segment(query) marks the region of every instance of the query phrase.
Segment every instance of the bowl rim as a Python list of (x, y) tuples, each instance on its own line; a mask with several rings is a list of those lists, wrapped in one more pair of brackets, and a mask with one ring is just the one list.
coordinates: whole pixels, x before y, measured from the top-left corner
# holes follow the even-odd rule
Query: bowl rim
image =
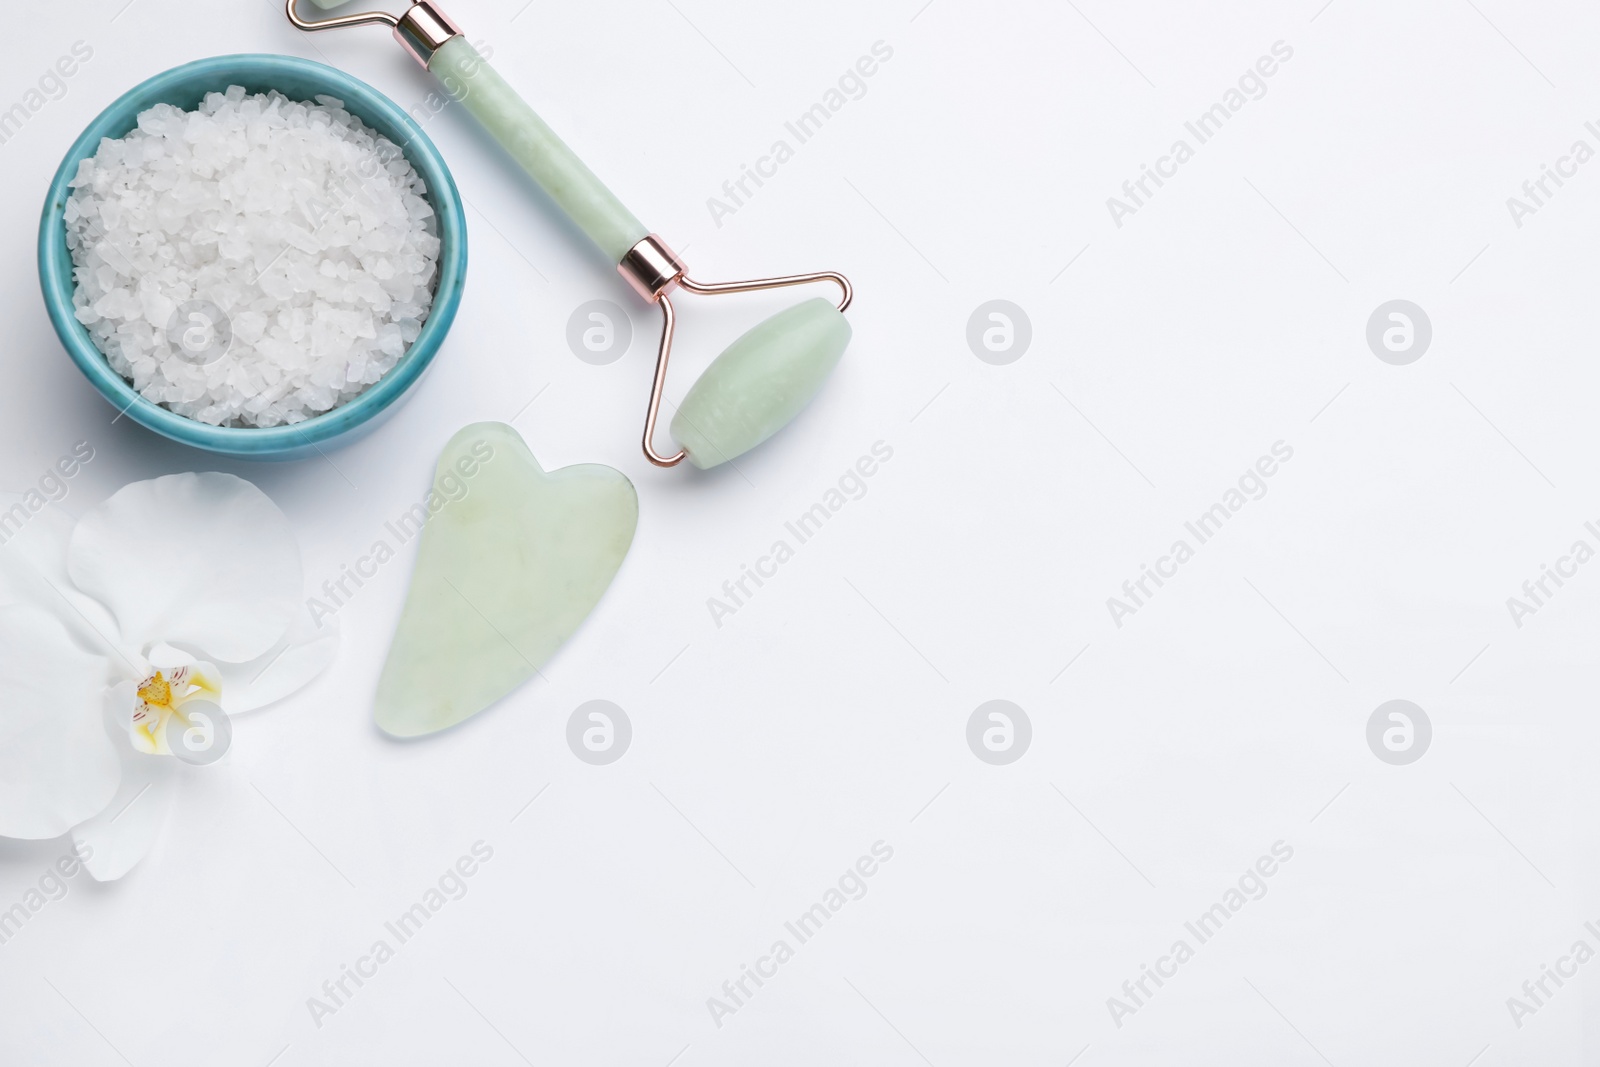
[[(467, 247), (467, 228), (459, 191), (438, 149), (411, 116), (378, 89), (330, 65), (299, 57), (265, 53), (238, 53), (193, 61), (156, 74), (124, 93), (96, 116), (69, 148), (50, 185), (42, 214), (38, 247), (39, 274), (47, 313), (71, 359), (107, 401), (133, 420), (173, 440), (210, 451), (247, 458), (309, 452), (371, 420), (407, 393), (433, 360), (456, 315), (464, 281)], [(286, 69), (321, 86), (321, 93), (344, 100), (346, 107), (370, 127), (374, 115), (408, 135), (398, 147), (424, 180), (436, 216), (441, 246), (433, 304), (418, 336), (386, 376), (351, 401), (297, 424), (263, 428), (214, 426), (176, 413), (142, 396), (110, 364), (73, 313), (72, 259), (65, 240), (65, 205), (82, 159), (92, 156), (103, 137), (122, 137), (134, 128), (136, 115), (157, 103), (172, 86), (215, 73), (219, 92), (240, 80), (268, 84)]]

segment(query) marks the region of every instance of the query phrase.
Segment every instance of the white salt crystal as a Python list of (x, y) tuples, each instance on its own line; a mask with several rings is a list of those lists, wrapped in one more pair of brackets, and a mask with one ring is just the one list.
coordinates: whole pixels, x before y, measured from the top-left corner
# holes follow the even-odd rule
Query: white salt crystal
[(121, 140), (102, 139), (93, 157), (81, 161), (65, 214), (76, 279), (73, 309), (111, 365), (144, 396), (188, 417), (218, 425), (261, 427), (294, 424), (351, 400), (392, 370), (429, 315), (441, 246), (425, 184), (396, 146), (349, 114), (338, 99), (319, 95), (313, 103), (292, 102), (280, 94), (251, 95), (233, 85), (224, 93), (210, 93), (194, 113), (161, 103), (138, 115), (137, 128)]

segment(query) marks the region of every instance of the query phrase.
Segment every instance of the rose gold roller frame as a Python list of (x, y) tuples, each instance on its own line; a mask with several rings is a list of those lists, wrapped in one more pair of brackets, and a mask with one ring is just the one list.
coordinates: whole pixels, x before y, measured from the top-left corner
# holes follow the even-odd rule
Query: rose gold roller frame
[[(629, 248), (616, 270), (645, 301), (657, 304), (662, 308), (663, 325), (643, 436), (643, 451), (652, 464), (669, 468), (682, 462), (687, 455), (683, 449), (669, 456), (656, 451), (654, 440), (675, 331), (676, 317), (669, 293), (677, 287), (699, 295), (714, 296), (790, 287), (825, 281), (835, 283), (842, 292), (837, 308), (842, 314), (853, 303), (853, 287), (845, 276), (833, 271), (716, 283), (701, 283), (688, 276), (686, 263), (654, 233)], [(426, 69), (433, 54), (461, 30), (428, 0), (413, 3), (402, 16), (375, 11), (311, 20), (302, 19), (296, 9), (297, 0), (284, 0), (289, 21), (304, 32), (371, 24), (386, 25), (417, 62)]]
[(717, 283), (700, 283), (688, 277), (686, 264), (657, 236), (652, 234), (630, 249), (618, 266), (618, 272), (643, 299), (661, 305), (663, 325), (643, 437), (643, 451), (650, 462), (662, 467), (673, 467), (686, 457), (683, 449), (670, 456), (661, 455), (654, 446), (655, 434), (674, 337), (676, 317), (669, 293), (678, 287), (695, 294), (711, 296), (781, 288), (825, 281), (837, 284), (843, 293), (837, 307), (842, 314), (853, 302), (853, 287), (845, 276), (835, 271)]

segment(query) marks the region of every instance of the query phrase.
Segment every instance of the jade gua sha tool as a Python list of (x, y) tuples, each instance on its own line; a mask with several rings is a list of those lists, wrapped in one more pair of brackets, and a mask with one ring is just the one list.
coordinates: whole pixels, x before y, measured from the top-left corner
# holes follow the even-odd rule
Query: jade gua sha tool
[(375, 723), (392, 736), (415, 737), (446, 729), (482, 711), (534, 675), (587, 617), (611, 583), (629, 550), (637, 526), (638, 504), (634, 487), (622, 473), (601, 464), (576, 465), (545, 473), (518, 433), (507, 424), (491, 422), (465, 426), (445, 445), (436, 467), (435, 492), (463, 486), (425, 520), (410, 589), (376, 692)]
[[(309, 21), (298, 16), (295, 0), (286, 0), (287, 17), (300, 29), (310, 31), (366, 24), (389, 25), (396, 38), (494, 137), (608, 258), (618, 263), (617, 270), (642, 298), (661, 307), (663, 326), (643, 437), (643, 453), (656, 466), (671, 467), (686, 459), (699, 468), (714, 467), (758, 445), (795, 417), (817, 393), (847, 347), (852, 331), (843, 314), (853, 300), (852, 286), (842, 274), (827, 272), (719, 283), (701, 283), (688, 277), (686, 264), (657, 236), (648, 230), (490, 66), (449, 18), (428, 1), (414, 3), (402, 16), (373, 11)], [(687, 393), (669, 429), (680, 448), (668, 456), (655, 448), (656, 426), (674, 337), (675, 311), (668, 294), (678, 288), (700, 295), (718, 295), (786, 287), (825, 281), (836, 283), (842, 294), (836, 305), (817, 297), (772, 316), (737, 339), (708, 368)], [(346, 0), (313, 0), (321, 8), (337, 7)]]

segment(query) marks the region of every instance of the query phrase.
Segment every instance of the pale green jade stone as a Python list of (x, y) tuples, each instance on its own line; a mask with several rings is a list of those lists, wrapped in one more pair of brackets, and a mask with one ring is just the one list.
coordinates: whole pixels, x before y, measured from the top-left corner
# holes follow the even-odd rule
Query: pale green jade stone
[(490, 422), (466, 426), (447, 443), (438, 462), (429, 516), (424, 524), (410, 589), (377, 689), (374, 720), (383, 731), (402, 738), (424, 735), (453, 726), (495, 703), (536, 673), (578, 628), (609, 587), (631, 546), (638, 520), (637, 492), (626, 477), (612, 468), (595, 464), (575, 465), (546, 473), (512, 426)]
[(628, 251), (650, 233), (463, 36), (455, 36), (436, 51), (428, 65), (454, 99), (462, 103), (555, 202), (613, 263), (619, 263)]
[(717, 357), (687, 393), (670, 425), (671, 432), (696, 468), (710, 468), (734, 458), (761, 443), (794, 418), (811, 401), (839, 361), (853, 333), (847, 320), (828, 299), (815, 298), (776, 314), (744, 334)]

